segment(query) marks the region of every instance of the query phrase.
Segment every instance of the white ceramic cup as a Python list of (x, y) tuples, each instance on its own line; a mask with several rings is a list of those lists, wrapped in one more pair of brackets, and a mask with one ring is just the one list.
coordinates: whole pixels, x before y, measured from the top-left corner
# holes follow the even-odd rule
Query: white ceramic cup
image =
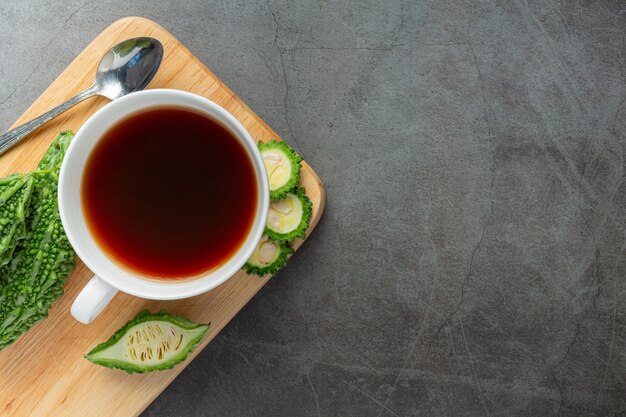
[[(71, 313), (79, 321), (86, 324), (96, 318), (118, 291), (144, 298), (158, 300), (177, 299), (189, 297), (211, 290), (224, 282), (238, 271), (251, 255), (262, 235), (269, 205), (269, 188), (263, 160), (253, 139), (243, 126), (225, 109), (201, 96), (177, 90), (156, 89), (134, 93), (111, 102), (98, 111), (80, 128), (69, 147), (61, 168), (58, 193), (60, 216), (68, 238), (80, 258), (95, 275), (79, 294), (71, 307)], [(237, 252), (221, 266), (195, 279), (178, 281), (161, 281), (146, 279), (115, 262), (102, 250), (93, 237), (86, 223), (81, 193), (81, 186), (86, 163), (94, 147), (108, 130), (119, 121), (134, 113), (154, 107), (168, 107), (185, 108), (201, 113), (225, 126), (243, 146), (249, 155), (255, 172), (258, 192), (256, 212), (253, 224), (245, 240)], [(173, 139), (171, 147), (178, 146)]]

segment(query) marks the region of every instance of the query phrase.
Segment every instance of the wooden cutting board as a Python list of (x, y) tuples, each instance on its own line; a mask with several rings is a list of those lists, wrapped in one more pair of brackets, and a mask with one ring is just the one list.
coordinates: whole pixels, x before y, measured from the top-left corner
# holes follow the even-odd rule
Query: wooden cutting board
[[(80, 324), (70, 316), (70, 307), (80, 290), (91, 277), (91, 273), (80, 260), (65, 286), (65, 294), (51, 309), (49, 317), (35, 326), (12, 345), (0, 352), (0, 416), (106, 417), (139, 415), (183, 369), (203, 347), (207, 345), (271, 277), (248, 276), (241, 271), (221, 286), (205, 294), (188, 299), (173, 301), (150, 301), (119, 293), (98, 318), (89, 325)], [(112, 46), (125, 39), (140, 36), (151, 36), (161, 41), (165, 51), (163, 62), (149, 88), (170, 88), (188, 91), (206, 97), (227, 109), (245, 126), (255, 140), (268, 141), (279, 136), (268, 126), (175, 38), (158, 24), (144, 18), (128, 17), (115, 22), (97, 37), (69, 66), (16, 122), (14, 126), (21, 124), (71, 97), (91, 84), (100, 58)], [(144, 307), (153, 311), (163, 308), (197, 322), (211, 322), (212, 326), (206, 339), (185, 362), (171, 370), (140, 375), (98, 367), (83, 359), (82, 355), (107, 338)], [(0, 178), (10, 173), (31, 171), (58, 132), (67, 129), (77, 131), (87, 118), (108, 102), (102, 98), (92, 98), (80, 104), (40, 129), (22, 143), (0, 157)], [(303, 163), (301, 182), (313, 204), (313, 216), (307, 235), (312, 232), (322, 213), (325, 201), (324, 187), (309, 165)], [(303, 241), (297, 241), (294, 246), (299, 247)]]

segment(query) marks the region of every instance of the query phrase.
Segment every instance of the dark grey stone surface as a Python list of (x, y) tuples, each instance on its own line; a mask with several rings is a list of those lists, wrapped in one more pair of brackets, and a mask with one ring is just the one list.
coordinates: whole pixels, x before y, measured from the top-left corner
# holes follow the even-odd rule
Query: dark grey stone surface
[(61, 2), (0, 0), (0, 127), (7, 128), (89, 41), (114, 20), (129, 14), (150, 17), (169, 29), (308, 160), (327, 185), (327, 210), (315, 233), (289, 263), (143, 414), (147, 416), (626, 416), (626, 160), (626, 3), (622, 0), (584, 1), (325, 1), (165, 1)]

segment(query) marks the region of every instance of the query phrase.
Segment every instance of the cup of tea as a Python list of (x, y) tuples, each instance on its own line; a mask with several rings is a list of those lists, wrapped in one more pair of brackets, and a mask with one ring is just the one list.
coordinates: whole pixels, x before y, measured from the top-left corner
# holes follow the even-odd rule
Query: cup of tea
[(157, 89), (133, 93), (109, 103), (93, 115), (78, 131), (66, 154), (60, 173), (58, 194), (60, 215), (66, 234), (79, 257), (95, 275), (79, 294), (71, 308), (72, 315), (80, 322), (89, 323), (102, 311), (118, 291), (147, 299), (164, 300), (190, 297), (213, 289), (235, 274), (251, 255), (263, 232), (269, 205), (269, 188), (263, 160), (253, 139), (240, 122), (225, 109), (203, 97), (178, 90)]

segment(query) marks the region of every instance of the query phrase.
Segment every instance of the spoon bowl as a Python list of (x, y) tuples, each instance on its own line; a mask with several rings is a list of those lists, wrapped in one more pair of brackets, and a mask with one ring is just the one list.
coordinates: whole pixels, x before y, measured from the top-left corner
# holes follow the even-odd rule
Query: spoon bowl
[(95, 86), (99, 89), (99, 94), (113, 100), (133, 92), (143, 90), (156, 74), (163, 56), (163, 48), (161, 43), (156, 39), (145, 37), (140, 37), (127, 40), (115, 46), (104, 55), (97, 68)]

